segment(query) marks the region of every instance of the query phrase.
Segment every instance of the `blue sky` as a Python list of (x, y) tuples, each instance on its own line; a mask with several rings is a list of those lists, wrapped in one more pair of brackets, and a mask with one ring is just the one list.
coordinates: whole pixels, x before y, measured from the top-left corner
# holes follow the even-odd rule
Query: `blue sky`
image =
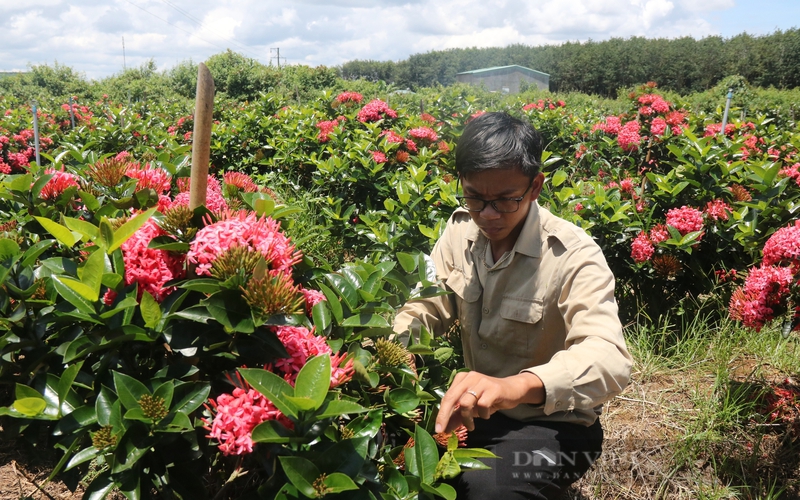
[(0, 71), (25, 70), (29, 65), (63, 63), (91, 78), (101, 78), (153, 60), (159, 69), (167, 69), (184, 60), (202, 61), (228, 48), (268, 64), (277, 64), (278, 48), (282, 63), (335, 66), (354, 59), (402, 61), (412, 54), (449, 48), (505, 46), (516, 43), (535, 45), (636, 36), (673, 38), (684, 36), (702, 37), (714, 35), (730, 37), (743, 32), (759, 35), (800, 27), (800, 0), (327, 0), (23, 0), (0, 0)]

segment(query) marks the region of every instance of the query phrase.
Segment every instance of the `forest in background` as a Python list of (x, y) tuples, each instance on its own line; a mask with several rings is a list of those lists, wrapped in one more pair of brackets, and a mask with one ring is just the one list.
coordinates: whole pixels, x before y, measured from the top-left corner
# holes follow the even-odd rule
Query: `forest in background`
[[(452, 49), (413, 55), (402, 61), (353, 60), (337, 67), (282, 66), (266, 65), (230, 50), (213, 55), (205, 62), (211, 71), (217, 92), (236, 100), (252, 100), (265, 92), (278, 92), (302, 102), (315, 97), (324, 89), (358, 90), (359, 82), (383, 84), (388, 91), (453, 85), (458, 72), (483, 68), (516, 64), (550, 74), (550, 92), (576, 92), (615, 99), (621, 92), (648, 81), (656, 81), (661, 89), (683, 95), (707, 91), (729, 76), (738, 75), (750, 85), (761, 88), (792, 89), (800, 87), (800, 29), (792, 29), (757, 37), (744, 33), (727, 39), (717, 36), (696, 39), (687, 37), (673, 39), (633, 37), (627, 39), (615, 38), (605, 41), (569, 42), (558, 45), (532, 47), (519, 44), (501, 48)], [(100, 80), (89, 80), (80, 72), (66, 65), (32, 65), (27, 72), (0, 78), (0, 96), (12, 96), (24, 100), (72, 95), (97, 99), (106, 93), (118, 102), (143, 101), (149, 98), (169, 99), (193, 98), (196, 86), (197, 62), (186, 60), (167, 70), (158, 70), (155, 61), (151, 60), (136, 68), (130, 68)]]

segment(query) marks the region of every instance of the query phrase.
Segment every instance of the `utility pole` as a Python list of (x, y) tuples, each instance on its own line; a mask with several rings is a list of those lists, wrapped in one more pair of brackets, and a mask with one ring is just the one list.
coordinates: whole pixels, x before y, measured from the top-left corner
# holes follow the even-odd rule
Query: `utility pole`
[[(270, 56), (270, 63), (273, 58), (277, 59), (277, 67), (280, 71), (280, 58), (281, 60), (280, 53), (280, 49), (278, 48), (270, 48), (270, 52), (275, 51), (277, 55), (274, 57)], [(284, 58), (284, 63), (286, 59), (287, 58)]]
[(124, 72), (126, 69), (126, 62), (125, 51), (124, 36), (122, 36), (122, 40), (123, 58), (123, 66)]

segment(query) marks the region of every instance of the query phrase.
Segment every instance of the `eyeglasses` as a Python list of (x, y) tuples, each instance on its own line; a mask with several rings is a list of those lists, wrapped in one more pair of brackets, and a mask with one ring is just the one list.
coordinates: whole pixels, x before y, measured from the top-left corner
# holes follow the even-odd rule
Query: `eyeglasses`
[(492, 200), (486, 200), (474, 197), (456, 196), (460, 206), (471, 212), (481, 212), (490, 204), (495, 211), (499, 213), (512, 213), (518, 211), (521, 203), (532, 186), (533, 180), (531, 182), (525, 191), (522, 196), (514, 198), (500, 198)]

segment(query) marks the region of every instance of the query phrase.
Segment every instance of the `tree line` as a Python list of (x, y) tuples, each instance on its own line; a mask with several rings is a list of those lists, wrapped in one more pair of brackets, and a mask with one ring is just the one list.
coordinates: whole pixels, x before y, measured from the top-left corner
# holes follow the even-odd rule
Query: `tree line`
[(447, 86), (455, 82), (457, 73), (496, 66), (518, 65), (550, 74), (550, 91), (557, 92), (573, 91), (615, 98), (618, 90), (650, 81), (657, 81), (659, 86), (685, 95), (710, 89), (726, 76), (739, 75), (757, 87), (787, 89), (800, 87), (800, 29), (794, 28), (757, 37), (745, 33), (729, 38), (711, 36), (700, 39), (685, 37), (672, 39), (635, 37), (610, 39), (603, 41), (569, 42), (558, 45), (530, 46), (516, 44), (501, 48), (458, 48), (412, 55), (406, 60), (397, 62), (365, 60), (356, 60), (345, 63), (338, 70), (344, 79), (361, 79), (380, 80), (411, 89), (441, 85)]

